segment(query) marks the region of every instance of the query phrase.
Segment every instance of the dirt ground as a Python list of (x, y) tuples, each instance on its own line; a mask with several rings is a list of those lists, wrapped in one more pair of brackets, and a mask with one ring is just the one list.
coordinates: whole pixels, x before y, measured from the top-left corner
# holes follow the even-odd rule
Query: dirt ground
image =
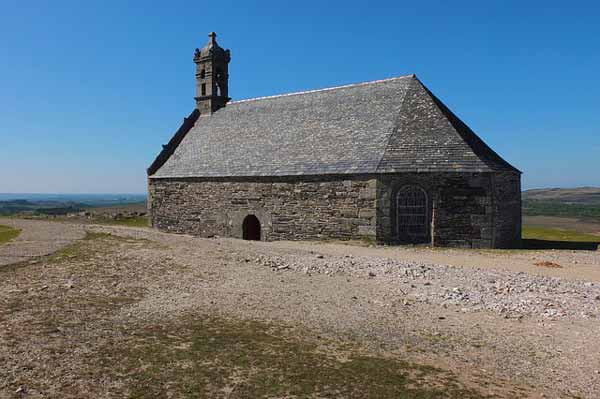
[(27, 260), (33, 258), (50, 254), (60, 249), (69, 244), (74, 240), (83, 238), (85, 234), (84, 230), (81, 226), (75, 225), (68, 225), (43, 221), (23, 220), (8, 218), (0, 218), (0, 224), (17, 228), (21, 230), (20, 234), (14, 239), (7, 243), (0, 246), (0, 267), (3, 265)]
[[(296, 335), (320, 342), (355, 343), (372, 356), (404, 360), (445, 370), (456, 376), (459, 389), (438, 397), (471, 397), (461, 389), (478, 391), (483, 397), (568, 397), (597, 398), (600, 386), (600, 251), (477, 251), (399, 247), (369, 247), (345, 244), (294, 242), (249, 242), (231, 239), (205, 239), (161, 233), (141, 228), (98, 226), (77, 226), (89, 233), (84, 240), (70, 226), (57, 224), (67, 237), (61, 245), (79, 239), (52, 256), (33, 256), (19, 263), (0, 267), (0, 365), (0, 397), (153, 397), (133, 394), (132, 389), (153, 387), (172, 394), (163, 397), (186, 397), (171, 380), (182, 377), (188, 367), (172, 361), (158, 371), (149, 366), (162, 352), (134, 352), (160, 336), (174, 337), (186, 329), (183, 320), (215, 317), (280, 325), (301, 332)], [(230, 382), (242, 377), (233, 375), (222, 390), (212, 392), (211, 397), (254, 397), (237, 394)], [(12, 221), (27, 234), (27, 230), (48, 229), (44, 222)], [(540, 260), (562, 265), (555, 268), (534, 266)], [(177, 375), (163, 376), (167, 368), (182, 369)], [(318, 397), (347, 397), (338, 393)], [(261, 396), (290, 397), (281, 393)], [(177, 348), (186, 346), (178, 341)]]

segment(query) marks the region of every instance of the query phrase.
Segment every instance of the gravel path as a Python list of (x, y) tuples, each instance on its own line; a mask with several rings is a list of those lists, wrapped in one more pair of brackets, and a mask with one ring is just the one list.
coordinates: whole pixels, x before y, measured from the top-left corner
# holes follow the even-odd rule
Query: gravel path
[(80, 226), (72, 224), (49, 222), (33, 220), (25, 220), (5, 218), (0, 218), (0, 224), (9, 226), (20, 229), (21, 233), (14, 239), (4, 244), (0, 245), (0, 266), (27, 260), (33, 257), (37, 257), (50, 254), (62, 248), (75, 240), (82, 238), (85, 234), (84, 229)]

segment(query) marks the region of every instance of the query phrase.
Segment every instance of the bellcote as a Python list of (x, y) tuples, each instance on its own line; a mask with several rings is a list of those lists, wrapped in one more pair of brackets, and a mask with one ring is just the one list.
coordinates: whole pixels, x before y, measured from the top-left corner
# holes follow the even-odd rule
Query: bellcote
[(213, 113), (225, 106), (230, 99), (228, 96), (228, 65), (230, 61), (230, 50), (221, 48), (216, 41), (216, 33), (212, 32), (209, 35), (209, 42), (201, 49), (195, 49), (194, 62), (196, 65), (196, 106), (201, 115), (208, 115)]

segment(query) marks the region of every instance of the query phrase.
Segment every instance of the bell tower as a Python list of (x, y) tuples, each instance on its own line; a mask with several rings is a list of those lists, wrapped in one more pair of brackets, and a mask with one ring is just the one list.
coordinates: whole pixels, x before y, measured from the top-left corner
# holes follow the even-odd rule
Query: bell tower
[(200, 112), (201, 115), (210, 115), (226, 105), (230, 99), (228, 96), (228, 65), (230, 61), (230, 49), (225, 50), (218, 45), (216, 41), (216, 33), (212, 32), (209, 35), (209, 42), (201, 49), (195, 49), (194, 62), (196, 65), (196, 107)]

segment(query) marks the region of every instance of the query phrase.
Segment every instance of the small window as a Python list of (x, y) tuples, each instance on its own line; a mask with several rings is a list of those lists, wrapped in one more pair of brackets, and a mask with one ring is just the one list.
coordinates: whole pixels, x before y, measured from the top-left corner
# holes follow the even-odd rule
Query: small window
[(201, 95), (204, 96), (206, 95), (206, 85), (204, 82), (201, 87)]
[(205, 69), (201, 70), (200, 74), (200, 78), (203, 79), (205, 78), (205, 70), (203, 70)]

